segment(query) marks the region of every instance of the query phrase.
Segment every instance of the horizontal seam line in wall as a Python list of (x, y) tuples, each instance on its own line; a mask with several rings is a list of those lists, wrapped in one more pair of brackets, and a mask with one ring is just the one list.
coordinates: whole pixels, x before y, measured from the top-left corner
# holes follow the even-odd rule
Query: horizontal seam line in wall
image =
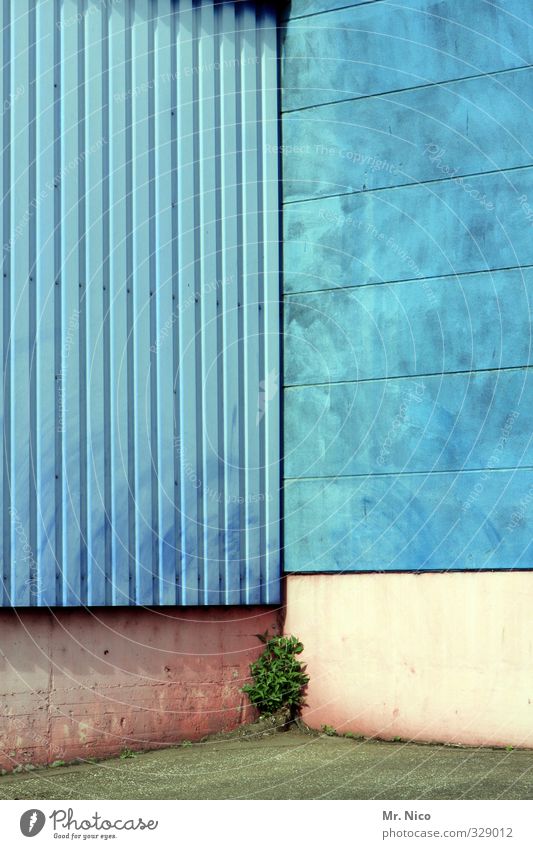
[(296, 204), (312, 203), (325, 200), (339, 197), (358, 196), (366, 196), (387, 191), (394, 191), (432, 184), (452, 183), (462, 180), (509, 173), (527, 170), (533, 168), (533, 161), (527, 165), (515, 166), (503, 169), (495, 169), (488, 171), (475, 172), (438, 179), (424, 180), (390, 186), (377, 187), (373, 189), (342, 192), (286, 201), (282, 202), (284, 207), (290, 206)]
[(356, 385), (362, 383), (382, 382), (400, 380), (413, 380), (421, 378), (426, 378), (443, 377), (457, 375), (475, 375), (496, 372), (500, 373), (503, 372), (526, 371), (533, 368), (533, 364), (524, 364), (524, 365), (463, 370), (395, 375), (380, 377), (354, 379), (350, 380), (324, 381), (314, 383), (284, 384), (284, 390), (296, 389), (312, 387), (348, 385)]
[(501, 473), (529, 471), (533, 471), (533, 466), (524, 465), (517, 467), (484, 467), (452, 469), (435, 469), (416, 471), (404, 471), (378, 472), (370, 471), (365, 473), (332, 475), (288, 476), (284, 477), (284, 483), (290, 482), (315, 481), (335, 481), (340, 480), (377, 478), (388, 477), (414, 477), (434, 475), (467, 474), (477, 474), (481, 472)]
[(280, 19), (282, 24), (290, 22), (294, 20), (300, 20), (334, 12), (343, 11), (353, 8), (358, 8), (362, 6), (372, 5), (380, 2), (384, 2), (384, 0), (365, 0), (364, 2), (358, 3), (351, 3), (330, 9), (319, 10), (305, 14), (297, 15), (286, 17), (282, 14)]
[[(388, 96), (394, 94), (432, 88), (446, 86), (459, 82), (488, 77), (492, 78), (498, 75), (516, 72), (533, 68), (533, 64), (528, 64), (511, 68), (505, 68), (494, 71), (476, 74), (434, 82), (423, 83), (416, 85), (404, 88), (388, 90), (369, 94), (359, 95), (298, 107), (287, 109), (282, 108), (281, 113), (282, 119), (284, 115), (338, 104)], [(293, 57), (293, 59), (300, 58), (306, 57)]]
[(533, 268), (533, 265), (525, 265), (511, 266), (489, 269), (483, 269), (474, 271), (462, 272), (456, 272), (449, 274), (442, 274), (420, 278), (408, 278), (397, 280), (385, 281), (374, 281), (369, 283), (355, 284), (344, 286), (339, 286), (308, 290), (293, 291), (283, 293), (283, 298), (296, 297), (334, 292), (341, 292), (361, 289), (365, 289), (376, 286), (388, 286), (409, 283), (423, 283), (427, 281), (448, 280), (451, 278), (459, 277), (476, 276), (482, 274), (494, 274), (506, 271), (519, 271)]

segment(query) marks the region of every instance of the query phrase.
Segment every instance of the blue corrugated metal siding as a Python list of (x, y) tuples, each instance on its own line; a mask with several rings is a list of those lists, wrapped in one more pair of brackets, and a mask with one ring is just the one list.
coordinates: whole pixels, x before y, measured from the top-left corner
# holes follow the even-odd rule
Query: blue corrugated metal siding
[(2, 181), (3, 291), (0, 329), (3, 358), (2, 605), (119, 605), (275, 603), (279, 601), (279, 320), (276, 14), (267, 4), (145, 0), (3, 0), (0, 10), (2, 39)]
[(533, 5), (525, 0), (458, 1), (380, 0), (347, 3), (292, 0), (284, 33), (283, 75), (285, 350), (285, 567), (287, 571), (444, 570), (533, 568), (533, 374), (531, 304), (533, 297)]

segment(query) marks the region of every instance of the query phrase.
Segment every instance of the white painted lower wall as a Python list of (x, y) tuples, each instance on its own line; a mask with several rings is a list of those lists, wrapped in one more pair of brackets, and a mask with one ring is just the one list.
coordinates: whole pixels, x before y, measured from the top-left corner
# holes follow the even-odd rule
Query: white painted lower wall
[(533, 572), (495, 573), (393, 574), (293, 575), (287, 577), (287, 611), (285, 632), (296, 634), (303, 640), (310, 681), (304, 718), (309, 725), (317, 728), (327, 723), (341, 732), (351, 731), (370, 736), (481, 745), (533, 747)]

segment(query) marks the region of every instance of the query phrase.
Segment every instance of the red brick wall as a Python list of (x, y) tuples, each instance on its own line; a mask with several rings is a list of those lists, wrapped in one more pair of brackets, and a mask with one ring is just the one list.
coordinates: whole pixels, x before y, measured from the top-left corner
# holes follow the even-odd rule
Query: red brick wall
[(0, 611), (0, 768), (10, 770), (21, 764), (38, 764), (114, 754), (125, 748), (142, 749), (173, 744), (185, 739), (196, 740), (209, 733), (228, 730), (254, 717), (240, 689), (248, 674), (249, 664), (262, 649), (254, 634), (267, 630), (279, 632), (279, 608), (200, 608), (56, 610)]

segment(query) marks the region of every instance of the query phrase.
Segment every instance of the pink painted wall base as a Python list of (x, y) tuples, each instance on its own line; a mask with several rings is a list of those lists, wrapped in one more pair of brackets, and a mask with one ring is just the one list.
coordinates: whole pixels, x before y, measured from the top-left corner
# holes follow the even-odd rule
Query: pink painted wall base
[(328, 724), (341, 732), (350, 731), (369, 736), (443, 742), (481, 746), (533, 747), (533, 572), (495, 573), (288, 575), (285, 632), (297, 634), (304, 643), (310, 681), (304, 719), (314, 729)]
[[(370, 736), (479, 745), (533, 746), (533, 572), (496, 573), (288, 575), (285, 632), (300, 636), (311, 679), (303, 719), (315, 729), (325, 725)], [(117, 754), (123, 749), (144, 749), (170, 745), (234, 727), (255, 717), (240, 689), (262, 647), (255, 635), (268, 629), (279, 634), (281, 622), (279, 608), (187, 608), (0, 611), (0, 767), (8, 771), (18, 766)]]
[(7, 771), (26, 764), (41, 764), (117, 754), (123, 749), (139, 750), (174, 744), (185, 739), (196, 740), (210, 733), (228, 730), (255, 717), (240, 689), (249, 674), (249, 664), (262, 650), (255, 635), (268, 629), (279, 634), (279, 610), (272, 608), (237, 608), (42, 610), (0, 611), (0, 767)]

